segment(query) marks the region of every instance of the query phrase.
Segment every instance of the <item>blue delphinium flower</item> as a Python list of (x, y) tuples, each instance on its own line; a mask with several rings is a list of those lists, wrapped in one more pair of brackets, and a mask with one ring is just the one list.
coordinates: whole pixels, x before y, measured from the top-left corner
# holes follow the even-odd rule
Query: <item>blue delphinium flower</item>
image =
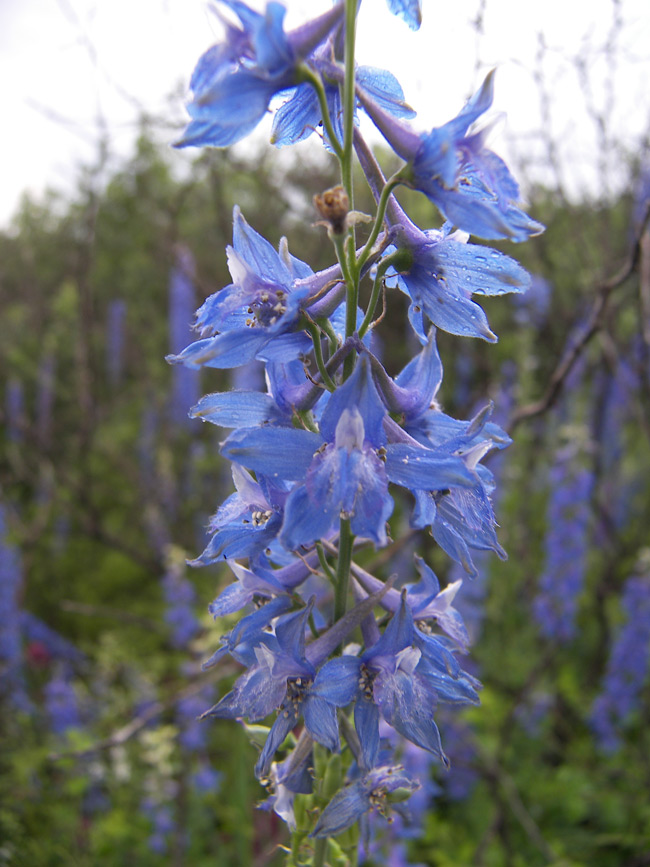
[(319, 670), (311, 691), (335, 707), (345, 707), (354, 701), (354, 719), (361, 746), (364, 768), (375, 766), (379, 752), (379, 713), (389, 724), (411, 742), (432, 753), (446, 763), (437, 726), (433, 719), (433, 710), (440, 701), (457, 704), (478, 703), (477, 683), (463, 672), (443, 640), (417, 630), (404, 592), (400, 607), (379, 639), (360, 656), (345, 655), (329, 661)]
[(342, 513), (350, 519), (352, 531), (381, 545), (386, 541), (385, 523), (392, 510), (392, 499), (388, 494), (388, 481), (379, 450), (386, 443), (382, 425), (385, 411), (365, 365), (360, 363), (353, 375), (330, 398), (321, 419), (320, 434), (289, 428), (266, 427), (232, 434), (221, 449), (224, 455), (256, 471), (303, 483), (294, 487), (287, 500), (280, 539), (287, 548), (294, 549), (326, 535)]
[(503, 449), (511, 440), (499, 426), (490, 421), (492, 405), (485, 406), (470, 422), (455, 420), (441, 411), (435, 398), (442, 378), (442, 369), (435, 345), (435, 335), (431, 332), (420, 355), (411, 361), (393, 382), (376, 360), (372, 360), (373, 374), (387, 408), (392, 412), (402, 412), (403, 429), (390, 420), (386, 424), (388, 435), (404, 441), (416, 442), (439, 453), (453, 456), (455, 460), (463, 460), (473, 481), (465, 483), (454, 481), (441, 487), (424, 488), (425, 476), (406, 484), (415, 497), (415, 506), (410, 520), (411, 526), (420, 529), (430, 526), (437, 543), (472, 576), (478, 574), (469, 549), (492, 550), (504, 559), (505, 554), (496, 537), (494, 515), (490, 498), (493, 488), (492, 473), (479, 462), (493, 448)]
[[(322, 123), (322, 113), (317, 93), (311, 84), (304, 83), (288, 91), (288, 98), (275, 112), (273, 124), (271, 142), (279, 147), (299, 142), (309, 137)], [(405, 102), (402, 88), (396, 78), (389, 71), (361, 65), (355, 72), (355, 86), (393, 117), (411, 118), (416, 114)], [(343, 140), (343, 108), (339, 83), (344, 74), (342, 69), (335, 64), (331, 40), (314, 54), (310, 65), (322, 76), (330, 119), (339, 142)], [(326, 146), (331, 145), (325, 131), (323, 136)]]
[(566, 448), (558, 453), (550, 474), (551, 489), (547, 512), (548, 528), (545, 540), (545, 566), (539, 584), (539, 590), (533, 606), (534, 615), (544, 635), (559, 641), (569, 641), (574, 635), (578, 599), (584, 582), (589, 541), (588, 535), (591, 510), (589, 506), (594, 474), (587, 470), (576, 466), (575, 453), (572, 448)]
[[(494, 296), (509, 293), (525, 293), (530, 287), (531, 277), (516, 261), (499, 251), (468, 243), (468, 233), (459, 231), (452, 232), (453, 224), (447, 221), (440, 230), (421, 231), (409, 218), (393, 196), (387, 204), (387, 216), (392, 244), (384, 251), (388, 257), (400, 252), (396, 264), (388, 269), (385, 280), (388, 286), (396, 285), (410, 298), (409, 319), (420, 342), (425, 345), (427, 339), (425, 317), (442, 330), (463, 336), (478, 337), (494, 343), (496, 337), (489, 328), (484, 311), (472, 299), (472, 295)], [(379, 166), (361, 136), (357, 135), (355, 141), (359, 158), (375, 198), (379, 198), (385, 180)]]
[(396, 436), (397, 442), (388, 441), (383, 424), (388, 422), (386, 410), (373, 383), (368, 364), (363, 357), (352, 375), (329, 399), (320, 421), (320, 433), (292, 428), (265, 427), (233, 432), (222, 447), (222, 454), (257, 472), (282, 479), (298, 482), (287, 499), (283, 525), (278, 539), (291, 550), (325, 536), (341, 514), (350, 519), (352, 532), (382, 545), (386, 542), (385, 523), (392, 510), (392, 499), (388, 493), (388, 481), (413, 489), (426, 485), (426, 490), (445, 490), (452, 486), (473, 487), (478, 479), (462, 458), (443, 448), (429, 449), (409, 437), (395, 425), (389, 428)]
[(391, 116), (361, 92), (359, 97), (365, 109), (394, 150), (407, 164), (401, 175), (402, 182), (426, 194), (453, 226), (481, 238), (523, 241), (543, 231), (543, 227), (528, 216), (516, 204), (520, 198), (518, 186), (504, 162), (484, 145), (487, 129), (469, 133), (470, 127), (490, 108), (493, 98), (493, 72), (490, 72), (479, 89), (456, 117), (443, 126), (421, 136)]
[[(246, 641), (233, 646), (233, 655), (250, 667), (236, 682), (232, 690), (204, 715), (228, 718), (244, 718), (252, 722), (260, 721), (278, 708), (278, 715), (270, 731), (256, 767), (259, 778), (267, 778), (275, 752), (302, 716), (309, 736), (331, 750), (339, 750), (339, 736), (335, 705), (311, 689), (317, 669), (332, 652), (369, 613), (389, 587), (386, 586), (350, 611), (309, 645), (305, 644), (307, 623), (313, 609), (314, 599), (298, 611), (276, 617), (269, 625), (273, 631), (259, 630), (262, 623), (253, 615), (248, 619), (252, 629), (246, 629)], [(273, 601), (264, 606), (275, 614), (281, 609)]]
[(332, 799), (319, 818), (312, 834), (313, 837), (333, 837), (343, 832), (371, 810), (376, 810), (388, 816), (390, 794), (400, 789), (406, 794), (415, 791), (419, 785), (405, 775), (401, 766), (380, 766), (372, 769), (363, 774), (360, 778), (341, 789)]
[(257, 775), (264, 779), (268, 774), (274, 754), (285, 738), (303, 715), (307, 730), (313, 738), (331, 750), (339, 750), (338, 726), (336, 722), (335, 709), (321, 698), (310, 693), (309, 686), (315, 677), (315, 665), (306, 655), (305, 631), (311, 608), (309, 604), (306, 608), (279, 618), (275, 626), (275, 634), (255, 648), (256, 661), (236, 683), (234, 689), (206, 714), (212, 716), (230, 718), (246, 718), (253, 722), (261, 720), (279, 707), (279, 713), (270, 731), (256, 767)]
[(234, 282), (208, 298), (198, 311), (196, 327), (204, 334), (217, 335), (194, 342), (181, 352), (168, 357), (168, 361), (184, 364), (196, 369), (202, 366), (221, 368), (237, 367), (256, 358), (285, 361), (310, 352), (311, 339), (296, 327), (301, 313), (301, 303), (319, 292), (340, 273), (338, 267), (316, 274), (306, 264), (289, 254), (285, 241), (281, 242), (279, 253), (261, 236), (248, 225), (237, 206), (234, 212), (233, 245), (227, 248), (228, 264)]
[(295, 794), (310, 794), (313, 787), (312, 771), (313, 761), (311, 746), (311, 740), (303, 735), (298, 741), (296, 747), (282, 763), (273, 762), (270, 768), (268, 780), (272, 793), (268, 799), (260, 805), (262, 809), (271, 809), (286, 822), (290, 830), (294, 831), (296, 827), (296, 821), (294, 811)]
[(620, 747), (624, 726), (639, 705), (640, 692), (648, 676), (650, 661), (650, 577), (646, 575), (633, 576), (625, 583), (622, 599), (622, 605), (626, 618), (613, 644), (602, 684), (602, 691), (593, 704), (590, 717), (591, 725), (603, 749), (611, 753)]
[[(469, 647), (469, 638), (462, 617), (452, 604), (463, 582), (460, 578), (441, 590), (436, 574), (417, 553), (413, 558), (421, 581), (404, 585), (401, 591), (392, 588), (385, 593), (380, 603), (383, 608), (393, 613), (398, 611), (401, 603), (402, 593), (405, 593), (405, 601), (412, 613), (414, 621), (421, 627), (428, 621), (434, 622), (444, 632), (464, 651)], [(356, 581), (367, 593), (375, 592), (383, 586), (382, 582), (355, 564), (353, 572)]]
[(297, 68), (318, 46), (340, 22), (343, 12), (343, 4), (339, 3), (326, 13), (290, 33), (284, 33), (283, 22), (286, 10), (279, 2), (268, 2), (264, 14), (257, 13), (240, 0), (220, 0), (221, 4), (228, 7), (240, 20), (241, 28), (226, 22), (226, 41), (211, 47), (200, 59), (189, 82), (192, 96), (188, 111), (192, 119), (178, 145), (179, 147), (209, 145), (220, 147), (232, 145), (250, 133), (262, 119), (274, 95), (298, 83)]
[[(410, 299), (409, 320), (420, 341), (424, 344), (426, 340), (425, 316), (436, 326), (450, 333), (468, 337), (478, 337), (494, 343), (497, 339), (489, 328), (484, 311), (471, 299), (472, 293), (486, 296), (525, 292), (530, 284), (530, 276), (516, 261), (501, 252), (481, 246), (467, 243), (467, 236), (452, 232), (452, 224), (446, 223), (441, 230), (421, 231), (409, 221), (403, 221), (397, 231), (396, 246), (410, 254), (410, 264), (400, 269), (394, 279), (399, 287)], [(391, 283), (389, 271), (387, 283)]]

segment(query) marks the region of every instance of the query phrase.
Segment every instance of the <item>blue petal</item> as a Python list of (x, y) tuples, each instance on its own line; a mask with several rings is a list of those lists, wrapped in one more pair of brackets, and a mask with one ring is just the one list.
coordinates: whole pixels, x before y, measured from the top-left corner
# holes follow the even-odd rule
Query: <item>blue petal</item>
[(255, 666), (245, 673), (236, 681), (234, 689), (223, 698), (212, 708), (203, 715), (224, 718), (246, 718), (253, 722), (259, 722), (280, 705), (286, 692), (286, 684), (283, 680), (270, 677), (268, 669)]
[(393, 657), (405, 648), (413, 645), (415, 637), (415, 630), (412, 613), (405, 600), (405, 593), (401, 600), (399, 608), (392, 617), (378, 642), (363, 654), (362, 661), (372, 663), (373, 659), (384, 656)]
[(364, 356), (360, 360), (353, 373), (344, 384), (331, 395), (320, 422), (320, 429), (324, 439), (329, 442), (334, 442), (337, 428), (341, 415), (345, 409), (357, 408), (363, 420), (366, 440), (376, 448), (383, 446), (386, 441), (382, 423), (387, 414), (373, 380), (368, 359)]
[(310, 335), (302, 332), (280, 334), (271, 338), (267, 334), (267, 341), (258, 351), (255, 357), (268, 362), (286, 362), (300, 358), (306, 355), (311, 351), (313, 345)]
[(437, 513), (437, 506), (434, 494), (430, 491), (421, 491), (415, 490), (413, 493), (415, 500), (413, 511), (409, 523), (412, 528), (422, 529), (433, 524)]
[(298, 720), (297, 714), (294, 713), (292, 707), (283, 705), (270, 730), (261, 753), (255, 766), (255, 773), (258, 778), (262, 779), (268, 775), (274, 755), (287, 736), (295, 726)]
[(338, 511), (327, 510), (322, 504), (313, 502), (304, 486), (299, 486), (290, 494), (285, 507), (284, 521), (279, 537), (281, 544), (291, 551), (297, 550), (303, 545), (308, 545), (314, 541), (325, 536), (338, 516)]
[(421, 24), (421, 0), (388, 0), (388, 3), (390, 11), (404, 20), (411, 30), (418, 30)]
[[(313, 600), (306, 607), (296, 612), (281, 619), (276, 626), (275, 633), (279, 644), (282, 650), (291, 655), (294, 659), (303, 661), (305, 656), (305, 631), (307, 627), (307, 620), (312, 609), (313, 605)], [(308, 665), (305, 659), (304, 664)]]
[(397, 411), (404, 412), (407, 418), (417, 417), (428, 410), (438, 391), (442, 380), (442, 367), (437, 348), (434, 329), (432, 329), (425, 347), (401, 372), (394, 382), (404, 391), (396, 405)]
[(432, 274), (430, 270), (416, 263), (408, 274), (402, 275), (399, 279), (414, 302), (439, 329), (462, 336), (482, 338), (489, 342), (496, 342), (497, 338), (490, 329), (484, 311), (467, 297), (459, 292), (455, 286), (448, 284), (445, 275)]
[(394, 675), (384, 675), (375, 682), (375, 693), (380, 709), (386, 721), (411, 742), (436, 755), (446, 764), (448, 763), (442, 749), (439, 731), (433, 719), (432, 712), (435, 702), (433, 691), (422, 680), (399, 670)]
[(196, 341), (184, 349), (180, 354), (167, 356), (166, 360), (172, 363), (180, 363), (192, 369), (199, 369), (204, 366), (222, 369), (238, 367), (254, 359), (259, 350), (268, 342), (269, 336), (260, 329), (243, 328), (225, 332), (214, 337)]
[(347, 786), (336, 793), (319, 818), (311, 836), (318, 838), (334, 837), (353, 825), (363, 813), (370, 809), (369, 792), (366, 791), (362, 781), (357, 782)]
[(530, 275), (514, 259), (496, 250), (473, 244), (464, 244), (447, 238), (435, 246), (435, 257), (444, 274), (446, 281), (457, 291), (468, 291), (475, 294), (492, 295), (500, 295), (512, 292), (524, 292), (529, 288), (531, 280)]
[[(307, 474), (306, 486), (311, 502), (333, 518), (342, 513), (350, 518), (353, 534), (372, 539), (378, 545), (386, 545), (385, 523), (392, 511), (393, 503), (388, 493), (388, 486), (383, 464), (372, 450), (337, 448), (330, 446), (324, 453), (316, 456)], [(346, 419), (344, 415), (336, 431), (340, 431)]]
[(468, 487), (476, 485), (476, 477), (466, 466), (462, 459), (437, 451), (420, 448), (403, 443), (396, 443), (387, 445), (386, 466), (386, 473), (390, 481), (413, 490), (442, 490), (456, 486)]
[(462, 566), (470, 577), (474, 578), (478, 577), (478, 571), (472, 559), (468, 546), (453, 528), (452, 528), (445, 522), (441, 520), (436, 520), (433, 524), (431, 529), (433, 537), (440, 546), (448, 555)]
[(221, 452), (223, 456), (248, 468), (272, 477), (278, 477), (285, 480), (299, 480), (304, 478), (313, 458), (314, 453), (322, 444), (321, 438), (316, 434), (308, 431), (291, 428), (279, 428), (266, 427), (233, 432), (222, 445)]
[(236, 253), (241, 256), (251, 269), (265, 281), (289, 288), (292, 282), (292, 276), (273, 246), (250, 226), (244, 218), (238, 206), (235, 206), (233, 213), (233, 246)]
[(308, 695), (304, 701), (303, 712), (306, 727), (313, 739), (331, 751), (338, 752), (340, 748), (336, 710), (334, 706), (316, 695)]
[(284, 32), (283, 25), (286, 9), (280, 2), (267, 2), (265, 16), (252, 31), (252, 41), (254, 46), (257, 65), (262, 69), (273, 75), (277, 75), (293, 64), (293, 52)]
[(188, 105), (188, 111), (192, 118), (181, 139), (176, 143), (177, 147), (212, 145), (218, 147), (223, 147), (233, 144), (250, 133), (258, 124), (266, 112), (270, 100), (274, 93), (283, 86), (282, 82), (260, 78), (253, 72), (240, 68), (236, 73), (219, 78)]
[(517, 206), (508, 203), (504, 204), (500, 203), (475, 174), (466, 167), (459, 189), (444, 190), (434, 181), (418, 178), (416, 184), (439, 208), (445, 217), (454, 225), (471, 234), (489, 240), (508, 239), (515, 242), (522, 242), (542, 232), (544, 227), (539, 223), (533, 220)]
[(345, 655), (328, 661), (319, 669), (312, 687), (312, 692), (337, 707), (345, 707), (352, 702), (358, 692), (358, 680), (361, 661), (358, 657)]
[(270, 395), (249, 391), (234, 391), (205, 395), (190, 411), (190, 417), (199, 418), (225, 428), (244, 428), (257, 426), (267, 422), (286, 422), (286, 418), (280, 412), (274, 400)]
[(303, 83), (294, 89), (291, 96), (276, 112), (274, 118), (271, 137), (271, 143), (279, 147), (299, 142), (309, 137), (321, 122), (321, 114), (317, 96), (313, 86)]
[(379, 752), (380, 741), (379, 732), (379, 711), (373, 700), (365, 697), (360, 697), (355, 704), (354, 715), (355, 726), (361, 746), (364, 768), (372, 768), (376, 763)]
[(417, 114), (409, 105), (405, 103), (403, 90), (398, 81), (392, 73), (384, 69), (366, 66), (360, 66), (356, 72), (357, 86), (362, 87), (374, 102), (387, 112), (396, 117), (412, 118)]

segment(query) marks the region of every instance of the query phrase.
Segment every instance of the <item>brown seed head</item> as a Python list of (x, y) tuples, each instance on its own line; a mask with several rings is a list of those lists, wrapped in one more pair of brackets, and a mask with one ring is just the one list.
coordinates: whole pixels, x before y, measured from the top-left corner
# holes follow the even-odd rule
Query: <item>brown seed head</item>
[(345, 231), (346, 225), (346, 219), (349, 209), (349, 200), (346, 192), (342, 185), (338, 185), (334, 187), (314, 196), (313, 200), (316, 208), (323, 219), (334, 234), (341, 234)]

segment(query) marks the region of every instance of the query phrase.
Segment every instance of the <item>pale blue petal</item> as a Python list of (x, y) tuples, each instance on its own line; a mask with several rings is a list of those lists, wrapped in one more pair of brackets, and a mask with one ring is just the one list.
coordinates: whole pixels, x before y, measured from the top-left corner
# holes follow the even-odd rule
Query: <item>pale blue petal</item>
[(225, 428), (244, 428), (257, 426), (267, 422), (279, 423), (286, 420), (286, 416), (282, 415), (271, 396), (257, 392), (241, 391), (207, 394), (190, 411), (190, 417), (199, 418)]
[(258, 429), (253, 429), (233, 432), (223, 444), (221, 452), (227, 459), (237, 462), (248, 468), (266, 475), (286, 480), (298, 480), (304, 477), (316, 451), (323, 442), (317, 434), (308, 431), (290, 428), (281, 428), (265, 427)]

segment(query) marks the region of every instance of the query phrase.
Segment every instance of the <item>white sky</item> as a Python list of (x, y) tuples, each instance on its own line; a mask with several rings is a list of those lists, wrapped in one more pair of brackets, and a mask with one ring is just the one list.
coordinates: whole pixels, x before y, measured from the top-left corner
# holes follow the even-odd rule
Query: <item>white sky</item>
[[(558, 145), (564, 180), (571, 191), (614, 186), (624, 173), (624, 161), (614, 142), (638, 154), (640, 138), (650, 132), (650, 3), (643, 0), (546, 0), (542, 3), (519, 0), (423, 0), (424, 26), (415, 34), (388, 12), (385, 0), (363, 0), (359, 29), (358, 62), (389, 68), (401, 81), (408, 101), (419, 113), (413, 124), (423, 130), (452, 118), (489, 68), (497, 66), (495, 109), (507, 113), (507, 123), (496, 130), (491, 146), (517, 163), (536, 163), (536, 177), (546, 156), (539, 130), (549, 130)], [(201, 52), (219, 38), (220, 26), (203, 0), (0, 0), (0, 104), (5, 128), (0, 140), (0, 226), (6, 225), (24, 189), (38, 196), (47, 185), (66, 191), (74, 181), (79, 164), (95, 159), (100, 117), (106, 124), (112, 153), (128, 155), (140, 110), (175, 122), (182, 117), (182, 100), (178, 97), (173, 119), (166, 97), (179, 86), (181, 93)], [(289, 27), (329, 7), (329, 0), (286, 0)], [(533, 76), (538, 63), (540, 33), (547, 45), (541, 68), (550, 98), (545, 118)], [(482, 35), (470, 24), (483, 6)], [(583, 59), (584, 77), (581, 83), (573, 58)], [(615, 10), (619, 9), (620, 27), (613, 28)], [(600, 135), (593, 115), (604, 119)], [(250, 0), (250, 5), (261, 8), (262, 0)], [(608, 149), (607, 160), (602, 159), (602, 144)], [(171, 128), (166, 136), (171, 142), (176, 134)], [(592, 100), (592, 118), (585, 105)]]

